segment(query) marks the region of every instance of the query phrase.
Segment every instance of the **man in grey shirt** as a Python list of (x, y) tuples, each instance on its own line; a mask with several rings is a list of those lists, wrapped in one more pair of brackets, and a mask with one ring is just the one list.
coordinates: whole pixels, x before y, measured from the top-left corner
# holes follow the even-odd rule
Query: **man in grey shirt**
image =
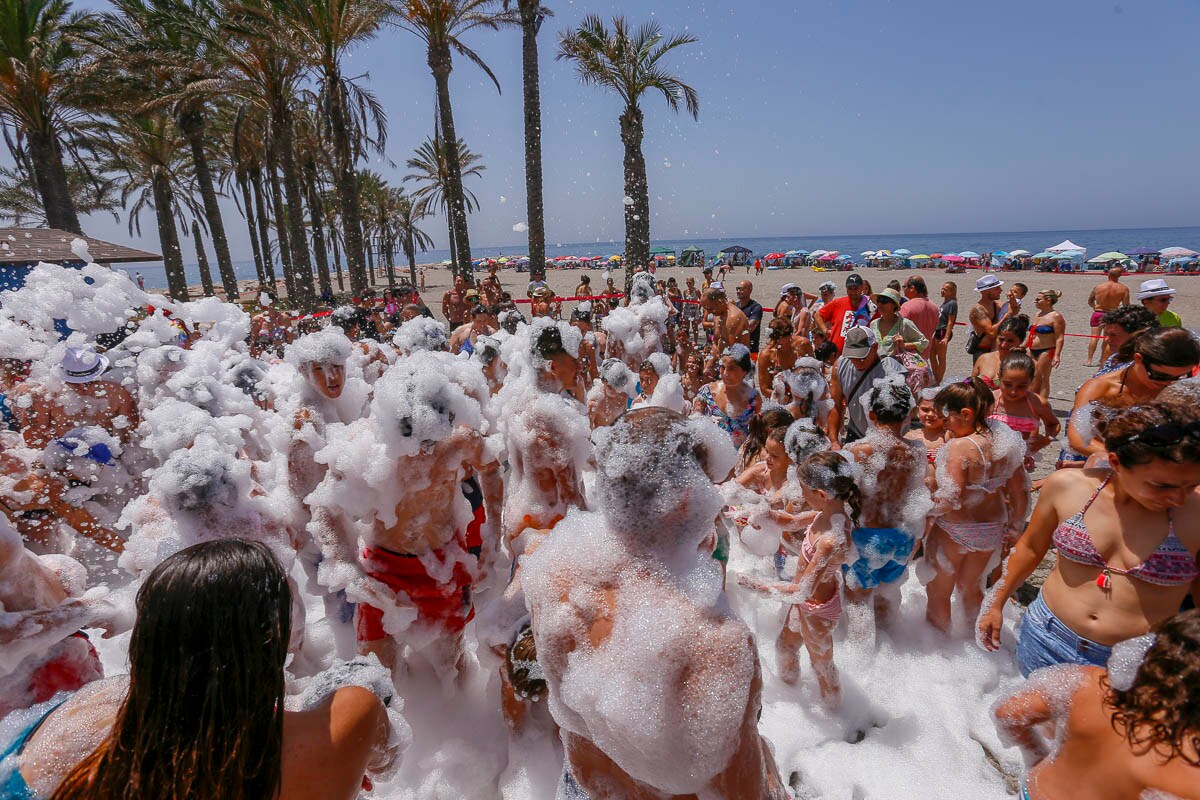
[[(845, 444), (863, 438), (869, 427), (868, 413), (860, 399), (873, 385), (875, 380), (894, 374), (904, 374), (908, 371), (899, 361), (889, 356), (879, 357), (878, 343), (872, 330), (864, 327), (853, 327), (847, 331), (843, 351), (834, 368), (831, 385), (831, 394), (834, 404), (827, 421), (827, 435), (836, 448), (839, 441)], [(844, 424), (845, 440), (840, 439)]]

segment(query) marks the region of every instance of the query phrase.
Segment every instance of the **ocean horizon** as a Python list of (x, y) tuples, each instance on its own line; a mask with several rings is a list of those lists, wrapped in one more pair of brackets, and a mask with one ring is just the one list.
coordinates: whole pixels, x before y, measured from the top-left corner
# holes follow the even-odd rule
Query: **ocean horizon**
[[(1089, 256), (1111, 251), (1125, 252), (1129, 249), (1143, 247), (1160, 249), (1179, 245), (1200, 251), (1200, 226), (1189, 227), (1002, 231), (939, 233), (813, 235), (663, 239), (652, 239), (652, 247), (673, 247), (678, 251), (693, 245), (703, 249), (710, 260), (724, 247), (741, 245), (752, 250), (755, 256), (795, 249), (816, 250), (835, 250), (859, 258), (862, 251), (908, 249), (914, 254), (946, 253), (970, 250), (981, 253), (1022, 249), (1038, 252), (1068, 239), (1086, 248)], [(624, 241), (594, 241), (570, 243), (547, 243), (547, 257), (595, 255), (604, 256), (623, 253)], [(132, 275), (140, 271), (145, 278), (147, 288), (166, 288), (166, 276), (161, 264), (117, 266)], [(497, 246), (472, 247), (474, 258), (528, 255), (524, 244)], [(417, 255), (418, 264), (438, 263), (450, 258), (448, 249), (434, 249)], [(235, 272), (239, 279), (255, 279), (256, 273), (253, 259), (234, 261)], [(184, 263), (189, 285), (200, 284), (198, 263)], [(215, 258), (209, 255), (214, 282), (219, 282)], [(401, 255), (397, 266), (405, 270), (408, 266)]]

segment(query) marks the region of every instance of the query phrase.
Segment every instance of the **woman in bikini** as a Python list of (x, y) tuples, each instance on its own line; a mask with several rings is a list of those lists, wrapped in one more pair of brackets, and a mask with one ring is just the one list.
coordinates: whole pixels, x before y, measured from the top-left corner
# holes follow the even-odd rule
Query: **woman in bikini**
[(1060, 668), (1037, 675), (993, 710), (1001, 740), (1019, 746), (1029, 767), (1020, 800), (1051, 800), (1079, 797), (1095, 800), (1123, 800), (1127, 798), (1200, 800), (1200, 611), (1190, 610), (1158, 624), (1152, 636), (1141, 637), (1122, 646), (1131, 648), (1127, 658), (1105, 670), (1096, 667)]
[(1200, 344), (1193, 333), (1183, 328), (1152, 328), (1134, 334), (1118, 354), (1126, 367), (1090, 379), (1078, 390), (1067, 428), (1068, 448), (1060, 453), (1058, 467), (1083, 467), (1089, 457), (1104, 453), (1104, 443), (1096, 436), (1092, 419), (1093, 403), (1115, 403), (1128, 406), (1152, 401), (1166, 387), (1189, 376), (1200, 362)]
[(855, 481), (853, 467), (840, 453), (825, 450), (810, 457), (797, 467), (797, 473), (805, 502), (811, 510), (795, 564), (792, 579), (784, 582), (765, 582), (743, 575), (738, 578), (740, 585), (792, 604), (786, 623), (777, 642), (778, 670), (782, 681), (794, 685), (799, 679), (798, 649), (802, 644), (807, 648), (822, 699), (827, 706), (836, 707), (841, 699), (840, 679), (833, 661), (833, 633), (842, 615), (842, 567), (851, 551), (850, 532), (860, 514), (863, 498)]
[[(1049, 404), (1030, 389), (1036, 370), (1034, 361), (1024, 352), (1016, 351), (1009, 354), (1002, 363), (999, 373), (999, 385), (994, 394), (995, 403), (988, 419), (1004, 423), (1022, 436), (1026, 443), (1027, 452), (1026, 469), (1032, 471), (1036, 454), (1055, 440), (1061, 430), (1061, 425)], [(1045, 433), (1038, 433), (1044, 425)]]
[(1059, 367), (1063, 353), (1065, 338), (1065, 317), (1054, 308), (1063, 295), (1058, 290), (1047, 289), (1038, 293), (1035, 298), (1035, 303), (1038, 313), (1034, 320), (1028, 344), (1030, 355), (1035, 361), (1037, 368), (1033, 389), (1044, 401), (1049, 397), (1052, 370)]
[(1015, 351), (1022, 351), (1027, 340), (1030, 321), (1026, 315), (1022, 314), (1005, 319), (998, 327), (995, 350), (981, 354), (973, 366), (971, 377), (979, 377), (993, 389), (999, 386), (1000, 365), (1009, 354)]
[(926, 543), (928, 562), (935, 566), (936, 576), (927, 584), (927, 619), (934, 627), (948, 633), (951, 623), (951, 595), (958, 589), (967, 618), (974, 621), (983, 600), (982, 578), (990, 562), (999, 554), (1005, 535), (1021, 529), (1028, 503), (1027, 478), (1022, 466), (1024, 454), (1024, 442), (1012, 430), (987, 422), (994, 402), (992, 391), (978, 378), (949, 385), (940, 391), (935, 401), (944, 414), (950, 439), (938, 454), (932, 523)]
[(747, 379), (753, 367), (749, 349), (742, 344), (735, 344), (724, 351), (720, 359), (720, 379), (701, 387), (693, 403), (693, 414), (709, 417), (720, 427), (728, 433), (735, 447), (740, 447), (749, 432), (749, 420), (761, 409), (761, 396)]
[(1178, 611), (1188, 594), (1200, 587), (1197, 561), (1200, 545), (1200, 429), (1193, 409), (1163, 401), (1121, 409), (1103, 427), (1103, 442), (1111, 472), (1096, 474), (1091, 470), (1059, 470), (1047, 479), (1028, 525), (1005, 565), (1004, 576), (994, 589), (977, 623), (978, 640), (991, 651), (1000, 648), (1004, 604), (1034, 571), (1053, 546), (1060, 556), (1022, 622), (1017, 647), (1017, 663), (1025, 676), (1037, 668), (1064, 663), (1105, 665), (1115, 643), (1143, 634)]

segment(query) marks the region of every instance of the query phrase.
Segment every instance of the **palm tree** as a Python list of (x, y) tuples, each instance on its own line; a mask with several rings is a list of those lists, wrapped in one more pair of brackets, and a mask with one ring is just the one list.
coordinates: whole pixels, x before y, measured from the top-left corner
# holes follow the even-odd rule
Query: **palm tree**
[(461, 171), (458, 185), (465, 213), (470, 213), (478, 209), (477, 197), (462, 185), (462, 177), (480, 177), (486, 167), (481, 164), (482, 157), (470, 150), (461, 139), (457, 141), (457, 148), (446, 148), (442, 139), (431, 138), (422, 143), (415, 151), (415, 155), (407, 161), (407, 168), (416, 171), (405, 176), (404, 182), (412, 181), (420, 185), (411, 197), (421, 206), (422, 216), (428, 215), (434, 207), (446, 213), (449, 231), (449, 243), (452, 263), (460, 263), (456, 246), (455, 228), (452, 213), (452, 186), (450, 176), (450, 150), (455, 155)]
[[(400, 0), (397, 24), (421, 38), (427, 45), (427, 62), (435, 81), (440, 140), (451, 142), (459, 142), (455, 129), (449, 89), (449, 77), (452, 70), (452, 53), (455, 52), (480, 66), (500, 91), (499, 82), (481, 57), (463, 43), (461, 37), (467, 32), (480, 27), (495, 29), (505, 20), (496, 13), (497, 0)], [(467, 218), (468, 212), (462, 186), (463, 171), (456, 151), (452, 148), (447, 151), (446, 173), (448, 212), (454, 272), (469, 281), (473, 281)]]
[[(0, 167), (0, 219), (10, 219), (18, 226), (30, 223), (37, 225), (48, 225), (44, 206), (35, 184), (31, 178), (32, 169), (13, 167)], [(66, 173), (69, 191), (76, 210), (84, 215), (105, 211), (111, 213), (114, 219), (119, 221), (121, 206), (118, 198), (119, 192), (116, 180), (110, 176), (99, 175), (93, 172), (86, 172), (76, 165), (66, 166)]]
[(77, 116), (70, 97), (75, 67), (79, 59), (77, 34), (87, 20), (86, 15), (71, 12), (68, 0), (0, 0), (0, 123), (15, 128), (18, 147), (27, 144), (28, 161), (32, 168), (32, 177), (49, 226), (81, 234), (79, 219), (71, 194), (63, 150), (70, 150)]
[(517, 7), (517, 21), (522, 31), (522, 63), (528, 242), (531, 271), (539, 275), (545, 274), (545, 232), (542, 175), (540, 84), (537, 36), (543, 21), (553, 13), (537, 0), (504, 0), (505, 9), (514, 1)]
[(129, 208), (129, 229), (131, 235), (141, 235), (140, 212), (148, 207), (154, 208), (170, 296), (177, 300), (188, 300), (188, 289), (176, 223), (185, 224), (185, 211), (193, 217), (203, 214), (190, 193), (192, 176), (183, 156), (188, 145), (170, 115), (163, 112), (142, 115), (120, 114), (98, 126), (99, 148), (107, 154), (107, 161), (102, 164), (108, 171), (124, 173), (127, 180), (122, 192), (122, 205)]
[(397, 196), (393, 204), (394, 211), (391, 218), (391, 222), (403, 248), (409, 264), (411, 285), (415, 287), (419, 285), (418, 281), (415, 255), (415, 251), (418, 246), (423, 253), (433, 248), (433, 240), (425, 233), (417, 227), (420, 221), (429, 214), (419, 202), (414, 202), (412, 198), (397, 188)]
[[(385, 133), (384, 113), (373, 95), (342, 74), (342, 60), (353, 46), (370, 40), (395, 13), (395, 6), (386, 0), (274, 0), (280, 22), (287, 25), (294, 40), (316, 71), (321, 113), (332, 152), (333, 182), (345, 224), (344, 241), (352, 291), (358, 293), (367, 287), (359, 199), (355, 177), (355, 164), (362, 155), (364, 141), (377, 143), (377, 149), (382, 150)], [(362, 135), (369, 124), (376, 131), (373, 139)]]
[(624, 165), (626, 250), (626, 295), (632, 284), (632, 267), (649, 265), (650, 227), (648, 181), (642, 146), (644, 135), (644, 117), (639, 101), (648, 90), (657, 90), (663, 95), (669, 108), (678, 113), (682, 103), (694, 119), (698, 119), (698, 94), (693, 88), (665, 70), (662, 59), (675, 49), (697, 41), (696, 37), (686, 33), (665, 37), (658, 22), (646, 23), (633, 30), (623, 16), (615, 16), (611, 32), (598, 16), (592, 15), (584, 19), (577, 29), (564, 32), (560, 37), (557, 59), (574, 62), (579, 79), (586, 85), (595, 85), (614, 91), (625, 104), (619, 119), (621, 138), (625, 150)]

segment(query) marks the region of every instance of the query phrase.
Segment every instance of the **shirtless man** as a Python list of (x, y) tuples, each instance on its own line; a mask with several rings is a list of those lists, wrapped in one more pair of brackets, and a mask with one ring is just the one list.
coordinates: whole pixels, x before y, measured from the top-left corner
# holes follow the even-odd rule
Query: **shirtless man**
[[(607, 430), (596, 450), (598, 512), (571, 512), (522, 564), (522, 577), (537, 649), (549, 692), (549, 709), (559, 727), (567, 762), (558, 796), (602, 800), (701, 797), (717, 800), (780, 800), (786, 796), (769, 748), (758, 732), (762, 680), (753, 636), (722, 600), (722, 568), (711, 556), (716, 539), (712, 521), (723, 504), (711, 481), (725, 478), (736, 458), (728, 439), (714, 426), (659, 407), (632, 411)], [(647, 707), (632, 698), (655, 697)]]
[(460, 275), (454, 278), (452, 287), (443, 294), (441, 313), (453, 329), (462, 325), (466, 320), (468, 310), (465, 299), (465, 294), (467, 287), (466, 280)]
[(981, 354), (993, 350), (1000, 323), (1019, 312), (1020, 308), (1018, 299), (1010, 295), (1010, 301), (1002, 311), (998, 303), (1004, 282), (992, 275), (986, 275), (977, 279), (975, 289), (981, 296), (969, 312), (969, 322), (973, 329), (973, 335), (969, 341), (967, 352), (972, 356), (973, 362)]
[(48, 700), (59, 691), (73, 691), (104, 676), (100, 661), (82, 628), (93, 627), (113, 613), (104, 589), (83, 592), (87, 574), (81, 564), (65, 556), (37, 556), (24, 547), (19, 533), (0, 516), (0, 718), (15, 710)]
[(54, 394), (48, 386), (25, 382), (13, 392), (12, 404), (26, 442), (31, 448), (42, 449), (53, 439), (60, 438), (73, 429), (94, 426), (102, 428), (125, 444), (129, 444), (134, 430), (140, 422), (136, 403), (128, 391), (118, 384), (101, 378), (109, 365), (108, 359), (89, 348), (68, 347), (57, 374), (65, 384)]
[(628, 408), (634, 385), (634, 375), (620, 359), (611, 358), (605, 360), (599, 368), (599, 379), (587, 394), (587, 407), (589, 422), (593, 429), (612, 425)]
[[(472, 587), (483, 578), (497, 543), (477, 527), (474, 542), (471, 536), (473, 513), (460, 484), (470, 473), (479, 476), (486, 518), (498, 521), (502, 490), (496, 456), (487, 450), (478, 428), (482, 420), (479, 404), (451, 377), (456, 361), (433, 353), (417, 353), (399, 363), (380, 379), (369, 417), (349, 427), (343, 440), (318, 456), (328, 464), (329, 473), (314, 494), (313, 535), (321, 544), (325, 558), (319, 569), (320, 580), (331, 593), (344, 589), (355, 603), (359, 653), (374, 653), (399, 676), (406, 645), (426, 659), (441, 677), (461, 674), (464, 627), (473, 617)], [(351, 511), (342, 505), (347, 492), (360, 499)]]
[[(1086, 366), (1094, 366), (1094, 355), (1103, 325), (1102, 320), (1104, 314), (1130, 302), (1130, 289), (1119, 281), (1124, 273), (1123, 267), (1116, 266), (1109, 269), (1106, 280), (1092, 289), (1088, 297), (1088, 304), (1093, 310), (1090, 321), (1090, 332), (1092, 337), (1089, 341)], [(1106, 340), (1099, 363), (1104, 362), (1111, 353)]]
[(262, 311), (251, 318), (250, 340), (252, 353), (257, 357), (261, 357), (268, 352), (281, 358), (284, 346), (294, 340), (294, 334), (290, 317), (276, 307), (274, 296), (267, 294), (265, 302), (260, 295)]
[(577, 329), (584, 335), (580, 346), (580, 369), (583, 373), (586, 383), (591, 384), (599, 375), (599, 367), (605, 356), (606, 351), (607, 335), (602, 331), (594, 331), (593, 326), (593, 319), (590, 303), (584, 302), (571, 313), (570, 322), (571, 326)]
[(712, 328), (713, 342), (710, 352), (712, 358), (719, 358), (721, 353), (734, 344), (749, 346), (750, 337), (747, 318), (737, 305), (727, 299), (724, 288), (715, 284), (704, 292), (703, 309), (712, 318), (705, 321), (704, 326)]

